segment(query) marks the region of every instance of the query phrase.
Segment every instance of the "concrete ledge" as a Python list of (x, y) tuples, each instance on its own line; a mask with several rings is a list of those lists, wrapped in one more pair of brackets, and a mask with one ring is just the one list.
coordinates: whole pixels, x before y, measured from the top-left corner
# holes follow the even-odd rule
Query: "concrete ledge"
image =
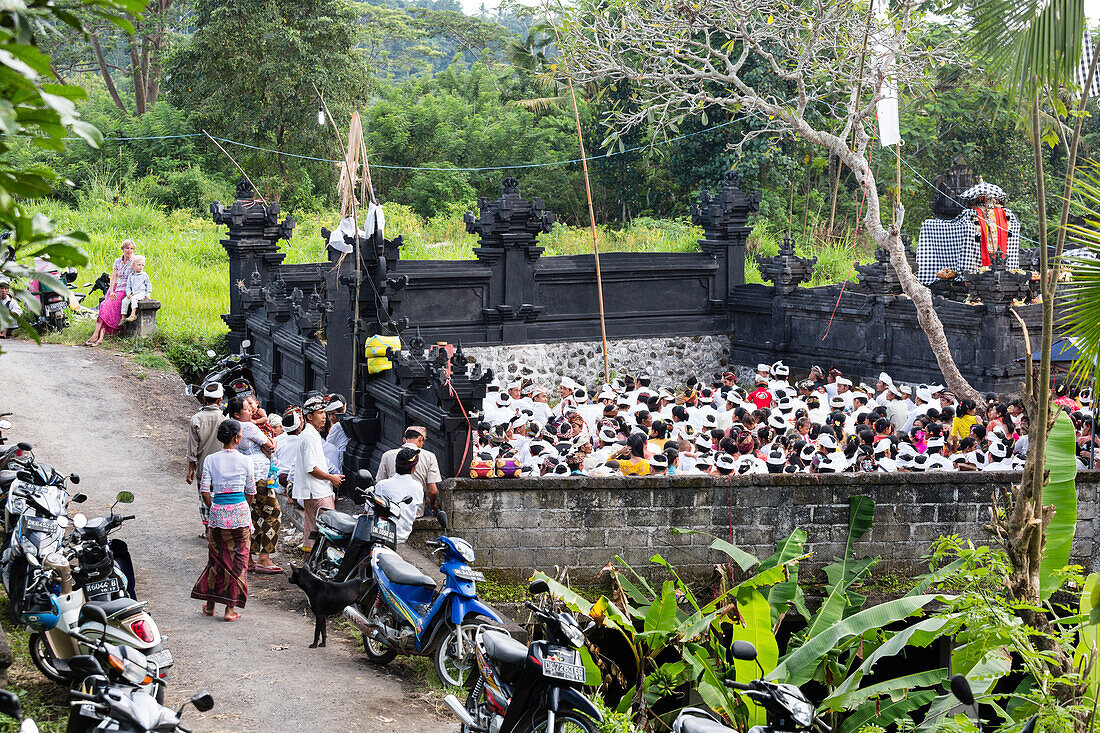
[(156, 315), (162, 306), (158, 300), (146, 299), (138, 302), (137, 308), (137, 318), (133, 321), (128, 321), (124, 318), (121, 325), (120, 336), (127, 337), (147, 338), (157, 332)]

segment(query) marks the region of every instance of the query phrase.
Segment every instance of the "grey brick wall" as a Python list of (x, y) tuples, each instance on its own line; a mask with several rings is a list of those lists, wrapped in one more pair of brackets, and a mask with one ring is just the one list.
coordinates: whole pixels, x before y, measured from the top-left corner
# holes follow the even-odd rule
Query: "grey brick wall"
[[(812, 571), (825, 565), (842, 552), (846, 536), (849, 496), (866, 494), (876, 501), (874, 529), (861, 541), (857, 555), (882, 556), (881, 571), (906, 575), (926, 570), (922, 557), (939, 535), (956, 534), (977, 544), (991, 542), (983, 526), (988, 520), (992, 496), (1020, 478), (1014, 473), (789, 475), (723, 477), (506, 479), (492, 480), (455, 479), (444, 482), (444, 497), (451, 519), (451, 533), (469, 540), (478, 552), (478, 565), (526, 578), (532, 570), (569, 565), (576, 579), (595, 573), (617, 554), (639, 570), (648, 568), (651, 556), (659, 554), (681, 569), (703, 573), (725, 557), (707, 549), (715, 534), (762, 558), (774, 553), (775, 544), (797, 527), (806, 529), (812, 558), (804, 564)], [(1100, 472), (1078, 474), (1078, 528), (1072, 559), (1090, 570), (1100, 569), (1100, 554), (1095, 549)], [(674, 535), (672, 527), (703, 531), (708, 535)]]

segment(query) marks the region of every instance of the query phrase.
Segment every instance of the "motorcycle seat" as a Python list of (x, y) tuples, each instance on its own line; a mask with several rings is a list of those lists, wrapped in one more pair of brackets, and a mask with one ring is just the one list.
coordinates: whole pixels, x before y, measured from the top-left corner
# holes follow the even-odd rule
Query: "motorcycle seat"
[(354, 530), (356, 526), (356, 518), (348, 514), (334, 510), (328, 510), (317, 517), (317, 523), (322, 524), (337, 532), (350, 535)]
[(379, 560), (380, 569), (391, 582), (401, 585), (435, 588), (436, 584), (434, 580), (420, 572), (416, 567), (402, 559), (395, 553), (388, 553), (381, 556)]
[(506, 633), (486, 630), (482, 634), (482, 639), (487, 655), (491, 658), (506, 665), (519, 666), (524, 665), (527, 654), (527, 647)]
[(736, 733), (735, 729), (730, 728), (720, 723), (706, 717), (691, 715), (682, 717), (679, 721), (679, 733)]
[(85, 612), (89, 606), (96, 606), (102, 609), (108, 619), (125, 618), (140, 612), (145, 608), (148, 602), (135, 600), (128, 598), (102, 601), (91, 600), (86, 602), (82, 608), (77, 623), (82, 624), (90, 620)]

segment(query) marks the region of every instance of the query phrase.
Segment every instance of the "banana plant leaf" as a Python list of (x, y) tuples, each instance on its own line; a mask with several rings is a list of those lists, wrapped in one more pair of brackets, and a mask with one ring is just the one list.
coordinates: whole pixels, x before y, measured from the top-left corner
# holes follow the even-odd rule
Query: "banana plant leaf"
[[(858, 689), (864, 678), (872, 672), (875, 664), (879, 661), (899, 654), (908, 646), (925, 647), (944, 633), (945, 628), (951, 630), (961, 615), (954, 614), (946, 617), (935, 617), (923, 620), (898, 632), (867, 656), (859, 666), (822, 702), (822, 706), (828, 709), (838, 711), (851, 708), (863, 701), (858, 698), (864, 690)], [(900, 680), (907, 680), (903, 676)]]
[[(1074, 667), (1081, 671), (1092, 659), (1093, 654), (1100, 650), (1100, 625), (1088, 621), (1081, 628), (1073, 660)], [(1100, 606), (1100, 573), (1094, 572), (1087, 577), (1081, 594), (1080, 607), (1080, 614), (1088, 619), (1092, 614), (1093, 610)], [(1095, 701), (1100, 693), (1100, 657), (1091, 667), (1085, 681), (1088, 686), (1086, 699)]]
[(821, 631), (787, 656), (767, 677), (766, 679), (783, 681), (796, 685), (803, 684), (811, 679), (821, 659), (845, 639), (862, 634), (872, 629), (879, 629), (906, 618), (935, 600), (945, 597), (941, 594), (926, 594), (918, 596), (905, 597), (874, 606), (842, 619)]
[(846, 718), (840, 728), (840, 733), (854, 733), (870, 723), (885, 728), (910, 712), (929, 703), (937, 696), (933, 690), (923, 690), (914, 693), (900, 700), (882, 706), (877, 699), (866, 703), (855, 712)]
[(887, 698), (895, 702), (907, 697), (916, 689), (936, 687), (945, 683), (948, 678), (948, 671), (946, 667), (937, 669), (919, 672), (906, 675), (856, 690), (840, 698), (831, 696), (840, 707), (847, 709), (859, 708), (867, 702)]
[[(736, 602), (742, 623), (732, 623), (732, 639), (751, 642), (757, 649), (757, 661), (733, 660), (737, 679), (743, 682), (751, 681), (758, 676), (757, 662), (766, 672), (775, 667), (779, 658), (779, 650), (777, 640), (772, 632), (771, 607), (763, 594), (752, 588), (743, 588), (737, 593)], [(765, 710), (746, 698), (749, 708), (749, 726), (766, 724)]]
[(808, 641), (844, 617), (846, 609), (849, 605), (849, 589), (870, 567), (872, 563), (867, 560), (855, 560), (853, 546), (872, 527), (875, 502), (867, 496), (857, 495), (850, 498), (849, 519), (849, 528), (843, 557), (826, 569), (830, 584), (829, 592), (811, 623), (804, 638)]
[(1040, 599), (1045, 600), (1062, 585), (1063, 579), (1056, 573), (1068, 564), (1077, 521), (1077, 500), (1075, 482), (1077, 468), (1075, 431), (1069, 417), (1063, 412), (1057, 418), (1048, 438), (1045, 453), (1045, 466), (1049, 473), (1047, 483), (1043, 486), (1042, 505), (1055, 505), (1055, 514), (1045, 533), (1045, 542), (1040, 567)]
[[(952, 671), (959, 674), (964, 674), (970, 682), (971, 688), (976, 696), (984, 694), (1000, 679), (1009, 673), (1011, 666), (1011, 660), (1002, 648), (989, 651), (979, 662), (969, 666), (959, 663), (953, 654)], [(952, 694), (948, 693), (935, 698), (929, 707), (921, 724), (915, 733), (930, 733), (937, 730), (947, 714), (961, 704)]]
[[(770, 590), (767, 597), (770, 608), (773, 628), (778, 621), (780, 615), (786, 613), (799, 590), (798, 583), (798, 565), (793, 563), (790, 567), (789, 579), (775, 585)], [(807, 535), (805, 530), (797, 528), (780, 543), (775, 554), (764, 560), (760, 563), (759, 572), (783, 565), (803, 554)]]

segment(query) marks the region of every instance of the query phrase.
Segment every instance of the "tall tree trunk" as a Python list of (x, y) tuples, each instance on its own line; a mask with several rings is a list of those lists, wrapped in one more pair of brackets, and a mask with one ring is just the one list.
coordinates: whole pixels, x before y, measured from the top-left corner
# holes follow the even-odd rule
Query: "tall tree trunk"
[(139, 117), (143, 115), (145, 111), (145, 103), (146, 97), (145, 80), (141, 66), (141, 54), (138, 48), (136, 36), (129, 40), (129, 52), (131, 64), (131, 72), (133, 81), (136, 113)]
[(284, 191), (288, 189), (289, 185), (289, 180), (285, 155), (283, 154), (285, 130), (283, 124), (278, 125), (276, 141), (279, 152), (277, 157), (280, 171), (280, 175), (283, 185), (282, 187)]
[(122, 111), (128, 114), (128, 111), (123, 102), (111, 77), (97, 33), (91, 33), (91, 41), (99, 68), (107, 89), (115, 105)]

